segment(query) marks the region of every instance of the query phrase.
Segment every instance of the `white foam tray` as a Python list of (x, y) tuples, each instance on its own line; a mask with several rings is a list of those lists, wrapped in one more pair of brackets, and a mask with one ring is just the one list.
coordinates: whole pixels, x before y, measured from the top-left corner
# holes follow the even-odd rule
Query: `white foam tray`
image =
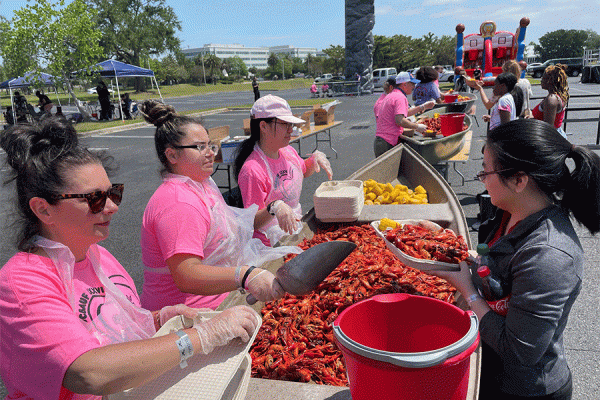
[[(208, 355), (195, 355), (187, 360), (189, 367), (181, 369), (178, 365), (160, 377), (142, 386), (124, 391), (104, 398), (110, 400), (148, 400), (152, 399), (169, 400), (243, 400), (246, 396), (251, 370), (251, 358), (248, 351), (256, 336), (260, 327), (261, 321), (249, 341), (245, 343), (238, 338), (231, 341), (228, 345), (217, 348)], [(179, 316), (173, 318), (163, 325), (155, 336), (161, 336), (192, 325), (188, 319)], [(215, 311), (201, 312), (202, 318), (211, 318), (220, 313)]]
[[(456, 271), (460, 270), (460, 266), (457, 264), (448, 263), (437, 261), (421, 259), (410, 256), (402, 251), (392, 243), (387, 240), (385, 236), (385, 231), (383, 232), (379, 230), (379, 220), (370, 223), (376, 232), (384, 241), (389, 250), (403, 263), (408, 266), (423, 271), (432, 271), (436, 270), (441, 271)], [(419, 225), (431, 230), (438, 230), (443, 228), (441, 226), (431, 221), (425, 220), (396, 220), (394, 221), (402, 225), (408, 224), (413, 225)]]
[[(364, 204), (364, 199), (363, 182), (359, 180), (348, 180), (344, 181), (324, 181), (317, 189), (313, 197), (313, 203), (316, 217), (323, 222), (349, 222), (356, 221), (360, 215)], [(348, 188), (355, 188), (355, 194), (348, 193)]]

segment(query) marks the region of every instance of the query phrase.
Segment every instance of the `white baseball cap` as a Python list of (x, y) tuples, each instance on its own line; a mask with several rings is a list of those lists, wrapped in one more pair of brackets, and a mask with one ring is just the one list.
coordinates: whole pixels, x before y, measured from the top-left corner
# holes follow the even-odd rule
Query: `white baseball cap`
[(396, 83), (399, 84), (407, 82), (411, 82), (415, 84), (420, 83), (420, 80), (419, 80), (415, 78), (408, 72), (401, 72), (397, 75), (396, 79)]
[(277, 118), (286, 122), (296, 124), (305, 123), (305, 119), (298, 118), (293, 115), (290, 106), (285, 99), (270, 94), (258, 99), (253, 106), (250, 113), (252, 118), (258, 119), (265, 118)]

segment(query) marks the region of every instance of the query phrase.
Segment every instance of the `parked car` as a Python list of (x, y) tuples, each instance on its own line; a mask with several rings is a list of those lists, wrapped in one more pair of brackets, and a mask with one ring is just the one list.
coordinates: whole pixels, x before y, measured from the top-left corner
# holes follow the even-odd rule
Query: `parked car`
[(531, 69), (538, 66), (542, 65), (542, 63), (538, 62), (535, 62), (528, 64), (526, 69), (526, 73), (530, 73)]
[(374, 88), (378, 88), (383, 87), (383, 83), (390, 78), (394, 78), (397, 76), (397, 72), (395, 68), (382, 68), (374, 70), (372, 75), (373, 79)]
[(322, 83), (327, 82), (334, 77), (333, 76), (332, 74), (322, 74), (322, 75), (316, 78), (315, 81), (317, 83)]
[(546, 68), (551, 65), (559, 64), (563, 64), (567, 66), (567, 70), (566, 72), (568, 76), (577, 77), (582, 72), (583, 68), (583, 58), (561, 58), (559, 59), (552, 59), (548, 60), (542, 64), (531, 68), (527, 68), (527, 73), (531, 74), (535, 78), (540, 78), (543, 74)]
[(453, 70), (449, 70), (445, 69), (440, 73), (439, 74), (438, 81), (441, 82), (453, 82), (454, 75), (454, 71)]

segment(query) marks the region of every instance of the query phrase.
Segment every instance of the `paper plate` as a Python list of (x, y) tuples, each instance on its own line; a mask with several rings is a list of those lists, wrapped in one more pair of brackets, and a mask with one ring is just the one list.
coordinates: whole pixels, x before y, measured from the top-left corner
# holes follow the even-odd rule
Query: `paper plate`
[[(385, 236), (385, 231), (383, 232), (379, 230), (379, 220), (370, 223), (376, 232), (384, 241), (386, 245), (395, 256), (407, 266), (424, 271), (431, 271), (435, 270), (442, 271), (456, 271), (460, 270), (459, 264), (448, 263), (439, 261), (421, 259), (410, 256), (402, 251), (392, 243), (387, 240)], [(413, 225), (418, 225), (431, 230), (438, 230), (443, 228), (441, 226), (431, 221), (425, 220), (396, 220), (394, 221), (402, 225), (408, 224)]]
[[(131, 389), (105, 397), (110, 400), (148, 400), (152, 399), (169, 400), (241, 400), (246, 396), (247, 388), (250, 379), (251, 359), (248, 352), (260, 327), (261, 321), (248, 342), (244, 343), (238, 338), (234, 339), (227, 345), (219, 347), (207, 355), (195, 355), (187, 360), (189, 366), (183, 369), (177, 366), (153, 381), (139, 387)], [(180, 315), (171, 319), (156, 333), (155, 337), (164, 335), (193, 325), (191, 320)], [(200, 314), (202, 318), (210, 319), (221, 312), (207, 311)]]

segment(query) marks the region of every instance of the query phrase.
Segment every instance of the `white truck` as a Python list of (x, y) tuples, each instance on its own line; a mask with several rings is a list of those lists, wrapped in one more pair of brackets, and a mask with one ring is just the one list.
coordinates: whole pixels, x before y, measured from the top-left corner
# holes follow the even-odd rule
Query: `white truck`
[(322, 74), (322, 75), (316, 78), (315, 81), (317, 83), (324, 83), (328, 81), (333, 78), (333, 75), (331, 74)]

